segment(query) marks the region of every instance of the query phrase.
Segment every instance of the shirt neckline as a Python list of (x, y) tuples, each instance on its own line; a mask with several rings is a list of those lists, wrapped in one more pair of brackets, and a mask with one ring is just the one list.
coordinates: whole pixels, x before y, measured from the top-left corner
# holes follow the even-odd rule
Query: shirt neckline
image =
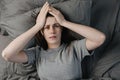
[(53, 48), (45, 50), (45, 52), (47, 52), (58, 51), (62, 49), (65, 44), (64, 43), (62, 44), (57, 48)]

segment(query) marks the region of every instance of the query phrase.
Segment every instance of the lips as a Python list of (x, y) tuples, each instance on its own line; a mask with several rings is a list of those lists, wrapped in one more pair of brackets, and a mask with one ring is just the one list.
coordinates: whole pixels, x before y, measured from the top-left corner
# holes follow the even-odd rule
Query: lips
[(52, 36), (48, 38), (52, 39), (55, 39), (57, 37), (55, 36)]

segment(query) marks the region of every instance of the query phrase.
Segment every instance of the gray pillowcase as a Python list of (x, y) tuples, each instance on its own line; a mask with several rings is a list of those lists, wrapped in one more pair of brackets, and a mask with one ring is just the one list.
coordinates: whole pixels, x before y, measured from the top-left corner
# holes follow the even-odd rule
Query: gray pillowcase
[(69, 20), (70, 21), (77, 23), (86, 24), (84, 25), (89, 25), (90, 21), (90, 17), (91, 3), (92, 3), (91, 0), (69, 0), (65, 1), (61, 3), (57, 3), (52, 5), (59, 10), (64, 14), (65, 18)]
[[(1, 19), (1, 10), (2, 6), (1, 1), (3, 0), (0, 0), (0, 21)], [(0, 25), (0, 34), (2, 34), (3, 33)]]
[(93, 1), (89, 0), (4, 0), (2, 2), (3, 5), (1, 13), (1, 17), (0, 24), (1, 28), (5, 28), (5, 29), (8, 33), (10, 36), (15, 37), (16, 37), (30, 28), (35, 24), (35, 20), (40, 9), (46, 1), (47, 1), (53, 6), (61, 11), (64, 15), (67, 20), (74, 22), (83, 24), (88, 25), (89, 25), (90, 21), (90, 16), (91, 2)]

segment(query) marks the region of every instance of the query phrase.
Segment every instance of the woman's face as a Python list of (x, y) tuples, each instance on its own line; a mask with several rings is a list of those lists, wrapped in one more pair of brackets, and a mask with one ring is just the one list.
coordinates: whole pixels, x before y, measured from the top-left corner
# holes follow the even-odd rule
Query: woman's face
[(46, 22), (46, 23), (43, 29), (43, 33), (42, 33), (45, 39), (50, 46), (51, 44), (53, 45), (56, 44), (54, 45), (59, 44), (61, 43), (61, 36), (62, 28), (61, 27), (57, 22), (55, 18), (56, 17), (47, 17)]

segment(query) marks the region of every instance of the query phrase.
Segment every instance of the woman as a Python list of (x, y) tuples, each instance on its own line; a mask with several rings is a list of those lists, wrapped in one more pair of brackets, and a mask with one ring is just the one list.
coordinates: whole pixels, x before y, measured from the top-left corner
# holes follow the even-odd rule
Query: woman
[[(101, 32), (97, 30), (87, 26), (74, 23), (67, 21), (64, 17), (59, 11), (54, 8), (50, 6), (48, 2), (46, 2), (43, 6), (36, 20), (36, 24), (30, 29), (24, 33), (19, 36), (15, 39), (3, 50), (2, 55), (3, 56), (5, 60), (14, 62), (21, 63), (36, 64), (37, 71), (39, 76), (41, 80), (75, 80), (79, 79), (78, 80), (82, 78), (81, 65), (81, 60), (85, 57), (83, 56), (89, 55), (89, 51), (91, 51), (98, 47), (103, 43), (105, 39), (105, 35)], [(62, 26), (75, 32), (83, 36), (86, 39), (72, 41), (72, 42), (68, 44), (61, 41), (63, 36), (62, 37), (63, 28)], [(24, 46), (40, 31), (42, 35), (43, 35), (46, 42), (46, 47), (38, 46), (32, 48), (27, 50), (23, 50)], [(50, 16), (46, 17), (46, 16), (48, 13), (52, 15), (52, 17)]]

